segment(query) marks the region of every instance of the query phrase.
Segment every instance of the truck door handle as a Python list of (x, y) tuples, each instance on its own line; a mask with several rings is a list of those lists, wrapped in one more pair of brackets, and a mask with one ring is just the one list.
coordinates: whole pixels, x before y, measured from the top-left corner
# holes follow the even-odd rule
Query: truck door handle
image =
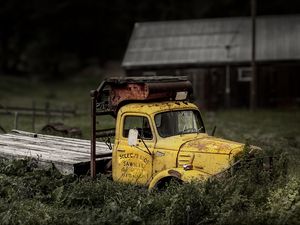
[(125, 152), (125, 150), (119, 149), (116, 150), (119, 152)]

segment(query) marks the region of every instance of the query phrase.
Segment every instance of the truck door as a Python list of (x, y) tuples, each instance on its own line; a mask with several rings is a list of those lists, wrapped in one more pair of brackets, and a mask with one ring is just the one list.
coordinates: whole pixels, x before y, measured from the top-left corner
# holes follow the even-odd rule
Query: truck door
[[(128, 183), (146, 185), (148, 181), (152, 178), (152, 154), (154, 146), (155, 140), (153, 133), (153, 126), (149, 117), (145, 115), (135, 114), (126, 114), (122, 115), (119, 133), (119, 141), (114, 153), (113, 160), (113, 180)], [(137, 129), (139, 133), (139, 138), (138, 142), (136, 146), (128, 146), (128, 135), (130, 129)]]

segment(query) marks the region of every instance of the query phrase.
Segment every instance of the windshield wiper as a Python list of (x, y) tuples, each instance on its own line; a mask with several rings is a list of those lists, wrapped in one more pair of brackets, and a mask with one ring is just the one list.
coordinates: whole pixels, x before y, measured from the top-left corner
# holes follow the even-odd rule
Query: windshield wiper
[(187, 128), (189, 129), (185, 129), (179, 132), (180, 135), (192, 133), (198, 133), (197, 129), (193, 128)]
[(196, 133), (198, 134), (202, 132), (201, 131), (205, 128), (202, 126), (198, 129), (194, 128), (191, 128), (185, 129), (179, 132), (178, 134), (183, 135), (183, 134)]
[(204, 129), (204, 127), (202, 126), (197, 130), (197, 134), (202, 133), (200, 131)]

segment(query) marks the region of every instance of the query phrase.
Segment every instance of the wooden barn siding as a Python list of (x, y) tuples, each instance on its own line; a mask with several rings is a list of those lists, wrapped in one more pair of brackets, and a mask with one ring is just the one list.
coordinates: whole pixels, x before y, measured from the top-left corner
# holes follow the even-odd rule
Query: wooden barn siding
[[(294, 62), (286, 63), (271, 63), (259, 64), (257, 69), (258, 73), (258, 103), (260, 107), (277, 107), (299, 105), (300, 103), (300, 90), (299, 86), (300, 82), (300, 62)], [(160, 68), (127, 70), (127, 76), (154, 75), (158, 76), (167, 75), (184, 75), (189, 77), (193, 84), (195, 102), (200, 108), (215, 109), (225, 107), (225, 95), (226, 73), (226, 66), (216, 66), (208, 67), (174, 68)], [(230, 99), (230, 107), (248, 107), (249, 105), (250, 82), (238, 82), (238, 68), (248, 66), (250, 66), (245, 64), (243, 65), (230, 65), (230, 84), (231, 88)]]

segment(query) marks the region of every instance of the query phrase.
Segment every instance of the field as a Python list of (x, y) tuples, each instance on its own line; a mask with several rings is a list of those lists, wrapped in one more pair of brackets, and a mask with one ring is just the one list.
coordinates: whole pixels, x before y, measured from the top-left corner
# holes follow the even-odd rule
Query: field
[[(205, 183), (196, 183), (180, 185), (172, 184), (164, 191), (149, 191), (144, 188), (112, 182), (109, 178), (99, 175), (96, 180), (92, 180), (87, 177), (65, 176), (60, 175), (54, 167), (44, 171), (37, 168), (35, 162), (29, 160), (19, 161), (0, 160), (0, 224), (300, 224), (300, 154), (300, 109), (293, 109), (259, 110), (251, 113), (247, 110), (237, 109), (212, 112), (206, 111), (202, 112), (208, 133), (217, 125), (216, 136), (260, 146), (265, 150), (264, 154), (276, 156), (272, 173), (260, 170), (252, 163), (243, 164), (240, 169), (235, 175), (211, 180)], [(82, 78), (76, 77), (66, 80), (54, 81), (0, 77), (0, 104), (30, 106), (33, 100), (38, 104), (43, 105), (46, 100), (55, 108), (63, 104), (77, 105), (80, 115), (68, 118), (51, 118), (51, 122), (63, 122), (67, 125), (80, 127), (83, 132), (83, 138), (89, 138), (89, 90), (96, 88), (101, 79), (96, 77)], [(0, 115), (0, 125), (9, 132), (13, 127), (14, 116), (10, 115)], [(19, 129), (31, 130), (31, 117), (19, 117)], [(48, 122), (44, 117), (38, 117), (36, 123), (36, 131)], [(104, 126), (112, 125), (105, 122)]]

